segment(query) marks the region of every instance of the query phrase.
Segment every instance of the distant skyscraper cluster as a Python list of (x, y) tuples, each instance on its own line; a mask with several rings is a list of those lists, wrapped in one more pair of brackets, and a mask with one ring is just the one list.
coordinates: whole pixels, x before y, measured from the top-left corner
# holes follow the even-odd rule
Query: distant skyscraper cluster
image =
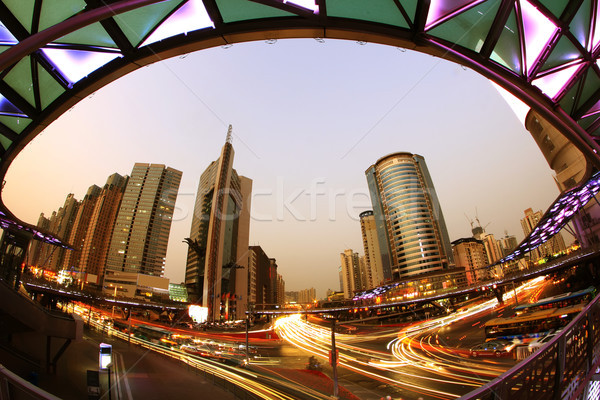
[[(78, 274), (79, 279), (100, 285), (106, 291), (129, 297), (143, 294), (139, 292), (140, 275), (162, 278), (164, 274), (166, 251), (175, 203), (182, 173), (165, 165), (136, 163), (130, 177), (124, 177), (116, 173), (110, 176), (102, 189), (93, 184), (88, 190), (83, 200), (77, 202), (72, 193), (68, 195), (63, 206), (48, 219), (42, 214), (38, 221), (38, 226), (66, 239), (74, 248), (70, 251), (35, 241), (31, 243), (29, 264), (54, 271), (63, 270)], [(168, 282), (156, 284), (168, 288)]]

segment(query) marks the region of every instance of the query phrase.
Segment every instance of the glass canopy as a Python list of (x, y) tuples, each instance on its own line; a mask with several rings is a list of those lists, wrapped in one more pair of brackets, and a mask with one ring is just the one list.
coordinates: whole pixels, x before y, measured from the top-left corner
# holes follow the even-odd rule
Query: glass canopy
[(598, 61), (600, 39), (599, 0), (281, 0), (0, 0), (0, 178), (4, 177), (9, 165), (21, 149), (45, 127), (80, 100), (97, 89), (140, 67), (163, 59), (192, 51), (238, 42), (287, 38), (335, 38), (374, 42), (421, 51), (465, 65), (494, 81), (521, 99), (553, 124), (583, 152), (596, 169), (600, 169), (600, 71)]

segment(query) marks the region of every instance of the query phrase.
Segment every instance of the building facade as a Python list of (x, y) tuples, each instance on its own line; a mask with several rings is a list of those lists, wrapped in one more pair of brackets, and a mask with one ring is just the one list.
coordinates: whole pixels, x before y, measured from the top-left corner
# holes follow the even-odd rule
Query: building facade
[[(560, 232), (559, 232), (530, 252), (530, 256), (533, 262), (534, 261), (561, 251), (565, 250), (566, 248), (564, 240)], [(530, 208), (524, 211), (525, 217), (521, 221), (521, 225), (525, 236), (532, 232), (543, 216), (543, 212), (541, 210), (535, 212)]]
[[(174, 208), (182, 172), (172, 168), (159, 164), (136, 163), (126, 186), (116, 219), (108, 254), (104, 276), (104, 289), (110, 291), (109, 286), (118, 284), (116, 274), (137, 274), (162, 277), (164, 273), (166, 253)], [(121, 293), (134, 297), (133, 293)]]
[(469, 285), (472, 285), (488, 278), (485, 268), (489, 264), (483, 242), (474, 238), (463, 238), (452, 242), (454, 259), (457, 268), (464, 268), (467, 281)]
[(355, 292), (362, 290), (361, 273), (359, 259), (359, 255), (351, 249), (348, 249), (341, 253), (340, 254), (342, 277), (342, 289), (346, 298), (352, 298)]
[(381, 252), (384, 279), (394, 281), (422, 274), (443, 270), (453, 264), (451, 247), (441, 207), (425, 161), (422, 156), (409, 153), (394, 153), (380, 159), (373, 165), (367, 169), (366, 173)]
[(226, 319), (244, 319), (248, 303), (248, 252), (252, 180), (237, 174), (233, 167), (234, 151), (231, 142), (231, 127), (230, 125), (225, 144), (218, 159), (210, 164), (201, 176), (195, 203), (189, 240), (190, 247), (187, 255), (185, 282), (190, 296), (193, 301), (201, 300), (203, 306), (208, 308), (208, 322)]
[(366, 283), (365, 288), (369, 289), (383, 284), (384, 280), (382, 256), (381, 249), (377, 233), (377, 227), (373, 211), (369, 210), (359, 214), (366, 267)]

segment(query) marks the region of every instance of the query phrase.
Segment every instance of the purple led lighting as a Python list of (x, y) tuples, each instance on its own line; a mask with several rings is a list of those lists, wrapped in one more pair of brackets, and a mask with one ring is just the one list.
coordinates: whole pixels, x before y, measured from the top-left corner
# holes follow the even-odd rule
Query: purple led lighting
[(559, 94), (564, 87), (569, 81), (577, 72), (582, 66), (582, 64), (577, 64), (559, 71), (534, 80), (532, 83), (543, 91), (548, 96), (553, 99)]
[(14, 36), (12, 34), (4, 25), (0, 23), (0, 44), (7, 44), (12, 45), (17, 43), (18, 42)]
[(155, 30), (144, 42), (141, 46), (143, 46), (160, 41), (166, 38), (201, 29), (210, 27), (214, 28), (214, 24), (210, 18), (203, 4), (202, 0), (190, 0), (180, 8)]
[(0, 95), (0, 115), (17, 116), (27, 117), (26, 116), (26, 115), (16, 107), (1, 94)]
[(110, 52), (99, 52), (63, 49), (57, 48), (45, 48), (41, 50), (47, 57), (71, 83), (75, 83), (114, 59), (122, 56), (121, 54)]
[(445, 19), (460, 12), (467, 6), (477, 3), (481, 3), (483, 1), (467, 0), (456, 0), (452, 1), (440, 0), (431, 0), (429, 10), (425, 27), (428, 29), (434, 24), (438, 22), (443, 19)]
[(550, 39), (557, 29), (557, 27), (536, 8), (525, 0), (518, 0), (521, 7), (526, 49), (526, 63), (528, 72), (547, 45)]
[(590, 48), (588, 49), (590, 52), (597, 47), (597, 46), (600, 42), (600, 20), (599, 22), (600, 14), (600, 3), (596, 2), (595, 18), (596, 18), (594, 22), (593, 20), (594, 25), (592, 42)]

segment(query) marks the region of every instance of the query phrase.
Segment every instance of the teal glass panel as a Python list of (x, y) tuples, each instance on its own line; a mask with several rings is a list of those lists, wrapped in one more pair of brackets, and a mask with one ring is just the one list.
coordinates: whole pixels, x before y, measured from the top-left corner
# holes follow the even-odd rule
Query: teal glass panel
[(520, 46), (520, 39), (518, 33), (517, 21), (514, 10), (513, 10), (508, 18), (497, 43), (490, 57), (490, 59), (500, 64), (514, 72), (522, 76), (522, 60)]
[(562, 36), (559, 40), (557, 44), (540, 70), (541, 71), (545, 71), (559, 66), (575, 60), (582, 57), (581, 53), (577, 49), (573, 43), (566, 37)]
[(4, 149), (8, 149), (12, 143), (12, 140), (11, 140), (3, 135), (1, 133), (0, 135), (0, 143), (3, 147)]
[(568, 1), (560, 0), (539, 0), (541, 4), (547, 8), (555, 17), (559, 18), (562, 14), (568, 3)]
[(600, 116), (599, 114), (595, 114), (587, 117), (583, 118), (576, 122), (583, 128), (586, 129), (588, 129)]
[(0, 115), (0, 122), (9, 128), (14, 132), (18, 134), (22, 132), (32, 121), (31, 119), (27, 118), (20, 117), (6, 116)]
[(585, 104), (589, 100), (592, 95), (600, 89), (600, 79), (596, 73), (592, 68), (588, 68), (586, 75), (587, 75), (584, 83), (579, 101), (577, 105), (578, 108)]
[(406, 28), (410, 26), (393, 0), (371, 0), (367, 2), (360, 0), (327, 0), (327, 12), (328, 16), (356, 19), (374, 22)]
[(35, 107), (35, 99), (32, 80), (31, 60), (30, 56), (26, 56), (14, 66), (6, 76), (5, 75), (4, 81), (10, 86), (31, 105)]
[(0, 46), (0, 53), (4, 52), (5, 51), (11, 47), (13, 46)]
[(89, 45), (101, 47), (117, 48), (118, 47), (100, 23), (95, 23), (64, 36), (55, 41), (56, 43)]
[(175, 9), (186, 0), (172, 0), (150, 5), (118, 15), (113, 17), (131, 44), (136, 47)]
[(85, 0), (44, 0), (41, 9), (39, 26), (38, 30), (40, 31), (57, 24), (76, 14), (85, 9), (86, 5)]
[(417, 8), (418, 0), (401, 0), (400, 2), (402, 6), (408, 15), (412, 23), (413, 22), (414, 24), (415, 20), (416, 12)]
[(559, 102), (559, 104), (567, 114), (572, 115), (574, 110), (575, 102), (575, 97), (578, 89), (581, 83), (581, 77), (574, 86), (573, 84), (571, 88), (564, 96)]
[(293, 16), (297, 16), (295, 14), (272, 7), (246, 0), (217, 0), (216, 2), (224, 22), (227, 23), (231, 22), (256, 19), (267, 18)]
[(488, 1), (465, 11), (457, 15), (428, 31), (430, 35), (438, 37), (474, 51), (479, 52), (488, 34), (490, 28), (496, 16), (500, 3), (499, 1)]
[(31, 32), (35, 0), (3, 0), (3, 2), (6, 6), (23, 26), (30, 34)]
[(56, 98), (62, 94), (65, 90), (42, 66), (38, 66), (38, 73), (40, 96), (41, 103), (42, 109), (44, 109), (53, 102)]
[(593, 136), (598, 137), (600, 136), (600, 128), (598, 128), (592, 132), (588, 132)]
[(581, 44), (583, 47), (588, 48), (590, 32), (591, 14), (591, 0), (584, 0), (569, 26), (569, 29)]

